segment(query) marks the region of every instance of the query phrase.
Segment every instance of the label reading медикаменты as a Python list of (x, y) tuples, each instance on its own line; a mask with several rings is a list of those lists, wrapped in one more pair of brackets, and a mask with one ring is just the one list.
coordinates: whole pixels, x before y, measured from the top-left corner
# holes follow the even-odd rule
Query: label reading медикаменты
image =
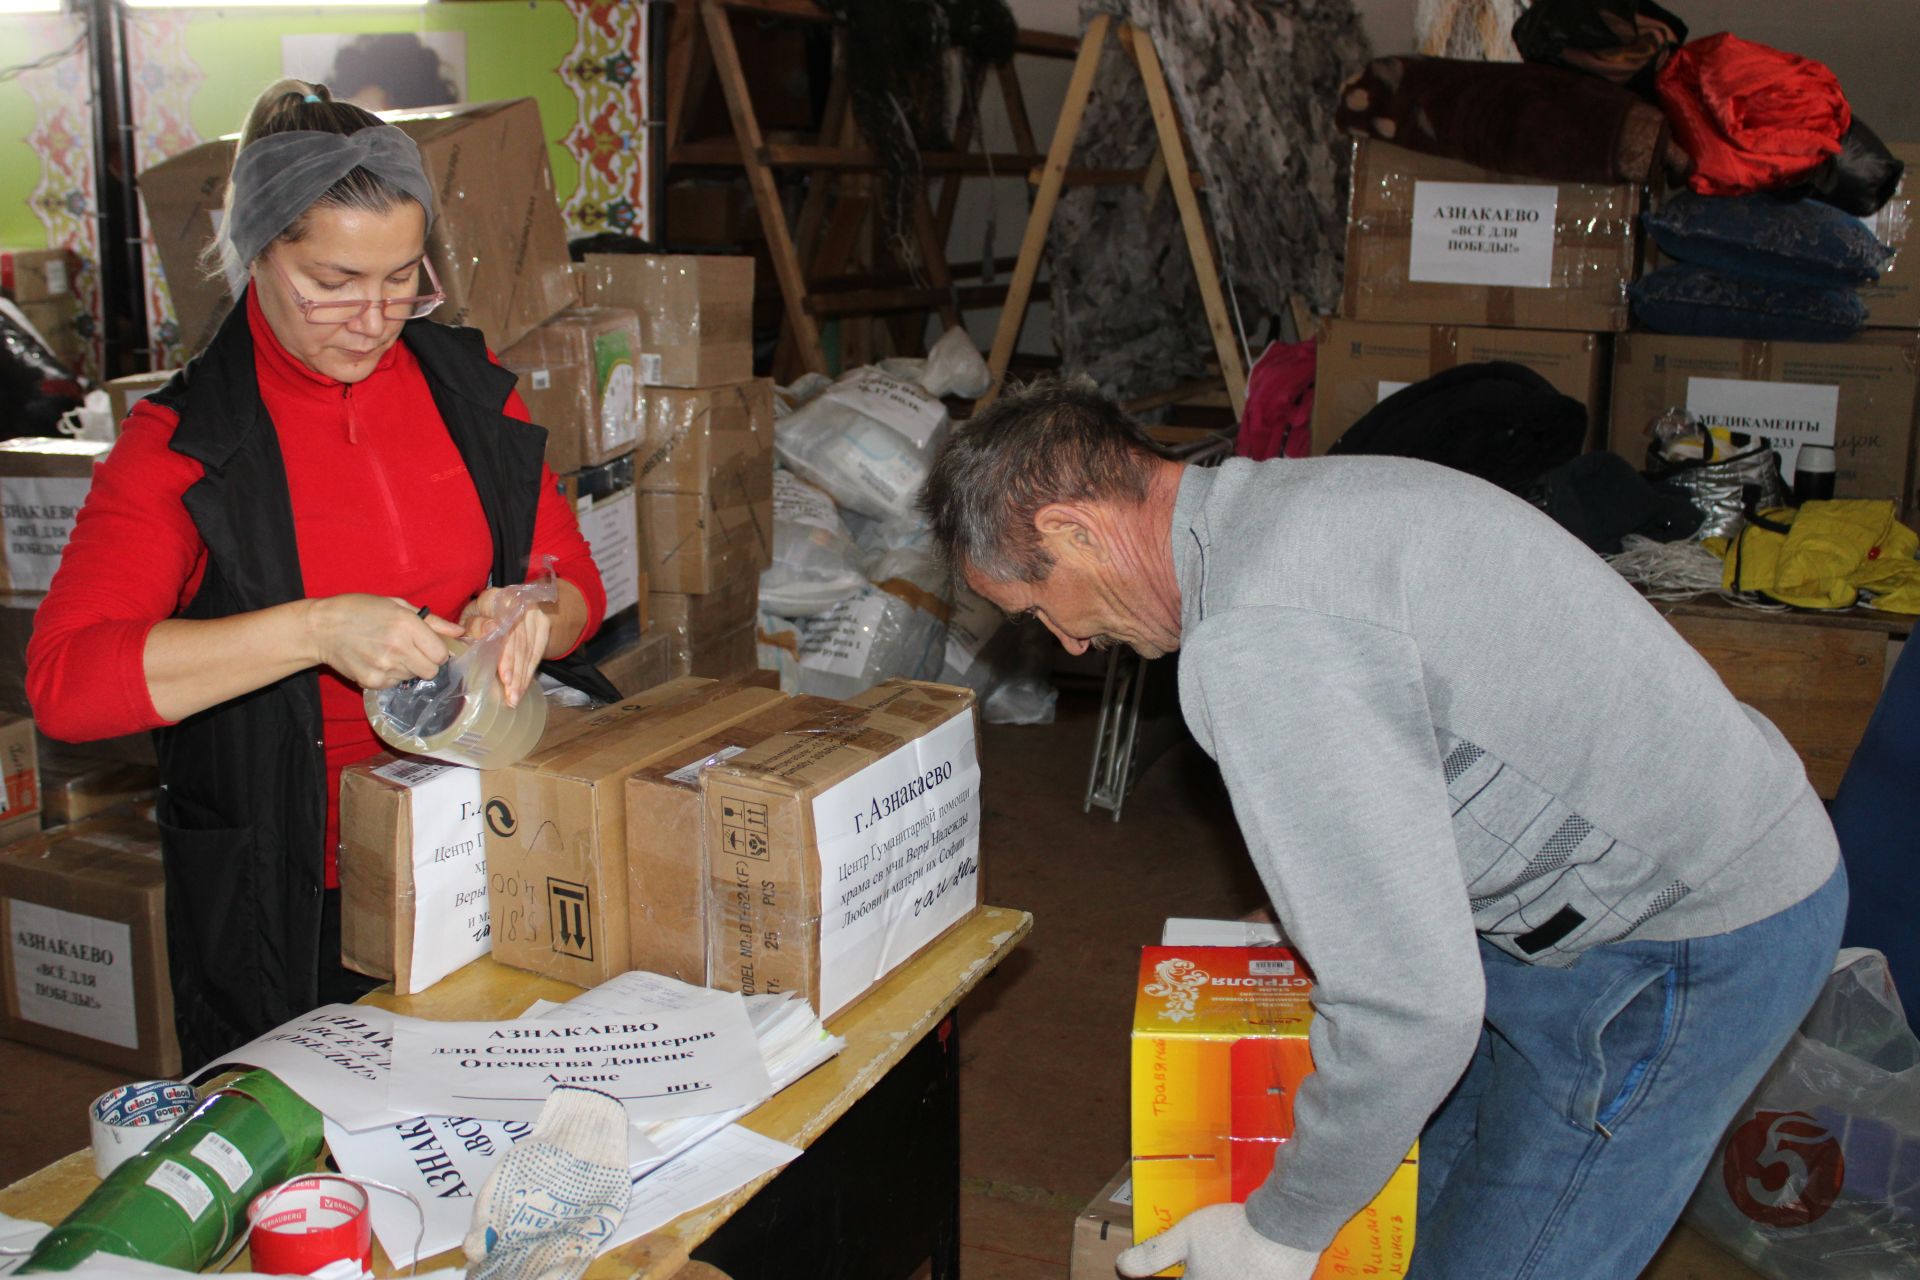
[(134, 986), (131, 926), (14, 898), (7, 900), (15, 1008), (23, 1020), (123, 1048), (140, 1048)]
[(213, 1170), (222, 1180), (233, 1194), (238, 1195), (253, 1174), (253, 1168), (244, 1153), (232, 1143), (217, 1133), (207, 1133), (191, 1150), (192, 1155)]
[(1553, 286), (1554, 235), (1558, 188), (1551, 185), (1441, 182), (1421, 180), (1415, 182), (1408, 280), (1415, 282), (1542, 288)]
[(145, 1184), (160, 1191), (171, 1199), (192, 1219), (196, 1220), (214, 1204), (214, 1194), (192, 1170), (172, 1160), (162, 1160), (147, 1177)]
[(820, 1017), (828, 1018), (970, 911), (977, 901), (979, 881), (979, 761), (971, 710), (967, 709), (821, 794), (812, 804), (820, 871)]
[(1791, 484), (1801, 444), (1832, 445), (1836, 442), (1839, 387), (1832, 384), (1808, 384), (1716, 378), (1688, 377), (1686, 408), (1703, 426), (1765, 438), (1779, 456), (1784, 480)]

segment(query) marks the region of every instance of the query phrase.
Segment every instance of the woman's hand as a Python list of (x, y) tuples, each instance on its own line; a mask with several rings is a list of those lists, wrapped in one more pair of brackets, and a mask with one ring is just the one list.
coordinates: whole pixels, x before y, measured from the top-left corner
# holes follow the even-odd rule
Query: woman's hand
[(386, 689), (409, 679), (432, 677), (449, 655), (444, 639), (461, 635), (462, 627), (434, 615), (420, 615), (404, 600), (367, 594), (345, 594), (307, 601), (306, 623), (312, 639), (316, 663), (330, 668), (366, 689)]
[[(500, 657), (498, 675), (509, 706), (516, 706), (533, 679), (539, 663), (547, 656), (552, 620), (547, 606), (537, 606), (524, 611), (507, 638)], [(461, 613), (463, 633), (472, 642), (477, 643), (492, 635), (499, 626), (499, 614), (504, 612), (506, 592), (499, 588), (486, 588)]]

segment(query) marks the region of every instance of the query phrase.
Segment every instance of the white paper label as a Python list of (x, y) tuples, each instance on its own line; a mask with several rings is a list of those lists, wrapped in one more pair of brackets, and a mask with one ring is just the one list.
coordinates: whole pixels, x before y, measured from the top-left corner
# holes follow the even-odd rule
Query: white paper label
[(843, 526), (833, 499), (826, 493), (787, 471), (777, 469), (774, 474), (773, 510), (775, 519), (832, 532), (840, 532)]
[(544, 391), (550, 388), (552, 380), (551, 371), (545, 368), (540, 368), (532, 371), (529, 377), (531, 389), (537, 391)]
[(1133, 1206), (1133, 1197), (1130, 1178), (1121, 1183), (1111, 1197), (1112, 1202), (1125, 1206)]
[(253, 1168), (243, 1152), (225, 1138), (216, 1133), (208, 1133), (192, 1149), (191, 1154), (214, 1171), (227, 1186), (231, 1193), (238, 1195), (253, 1174)]
[(884, 619), (891, 597), (873, 587), (837, 605), (827, 613), (801, 622), (799, 664), (803, 667), (834, 675), (861, 677), (865, 673), (876, 638), (876, 629)]
[(707, 757), (689, 764), (666, 775), (669, 780), (685, 785), (691, 786), (697, 783), (700, 773), (706, 769), (731, 759), (744, 751), (745, 747), (735, 746), (727, 746)]
[(924, 449), (946, 418), (945, 405), (918, 385), (889, 375), (876, 368), (865, 368), (846, 375), (822, 395), (822, 400), (843, 404), (866, 416), (882, 423), (908, 440), (917, 448)]
[(417, 993), (490, 951), (490, 923), (480, 771), (443, 764), (436, 772), (409, 784), (411, 792), (411, 853), (414, 888), (413, 938), (408, 991)]
[(1783, 475), (1790, 484), (1801, 444), (1835, 444), (1839, 386), (1694, 377), (1688, 380), (1686, 408), (1703, 426), (1764, 437), (1780, 456)]
[(1558, 191), (1556, 186), (1416, 181), (1408, 279), (1412, 281), (1486, 286), (1551, 287), (1553, 282), (1553, 244)]
[(956, 583), (954, 605), (947, 633), (944, 661), (948, 671), (963, 675), (971, 669), (981, 650), (1003, 624), (1003, 615), (997, 607), (969, 589)]
[(412, 787), (444, 774), (462, 768), (456, 765), (423, 759), (402, 758), (370, 770), (374, 775), (408, 787)]
[(1377, 385), (1376, 403), (1383, 402), (1392, 395), (1413, 384), (1408, 382), (1385, 380), (1380, 380)]
[(4, 523), (5, 561), (12, 591), (45, 591), (49, 587), (71, 533), (75, 516), (90, 491), (90, 479), (69, 477), (0, 477), (0, 522)]
[(821, 794), (812, 804), (821, 874), (821, 1018), (831, 1016), (973, 908), (978, 898), (980, 770), (971, 712), (963, 712)]
[(656, 386), (663, 385), (662, 356), (657, 353), (641, 353), (638, 358), (641, 384), (647, 386)]
[(609, 616), (638, 603), (639, 575), (636, 502), (633, 492), (629, 490), (599, 500), (579, 515), (580, 531), (588, 542), (607, 595), (606, 612)]
[(211, 1207), (214, 1201), (213, 1192), (188, 1168), (172, 1160), (163, 1160), (146, 1179), (146, 1185), (160, 1191), (178, 1204), (195, 1221)]
[(139, 1049), (133, 970), (135, 962), (130, 927), (125, 923), (106, 920), (15, 899), (8, 900), (11, 955), (18, 1016), (27, 1021), (127, 1049)]
[(69, 292), (69, 277), (65, 259), (56, 257), (47, 261), (44, 265), (44, 277), (47, 293), (54, 296), (63, 295)]
[(611, 454), (636, 440), (638, 433), (637, 395), (632, 366), (621, 362), (612, 369), (602, 396), (600, 411), (600, 447), (603, 453)]

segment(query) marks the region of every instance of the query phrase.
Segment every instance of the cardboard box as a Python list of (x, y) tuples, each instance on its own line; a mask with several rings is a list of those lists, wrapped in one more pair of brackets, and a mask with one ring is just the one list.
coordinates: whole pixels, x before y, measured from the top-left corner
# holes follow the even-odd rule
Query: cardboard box
[[(574, 300), (565, 222), (556, 203), (545, 134), (535, 101), (523, 98), (382, 115), (415, 139), (439, 206), (428, 239), (429, 256), (448, 297), (432, 319), (480, 328), (495, 351), (507, 349)], [(191, 354), (203, 349), (232, 305), (223, 280), (200, 267), (200, 254), (213, 238), (237, 139), (223, 138), (193, 147), (140, 173), (138, 183), (185, 349)]]
[(643, 493), (639, 495), (643, 536), (647, 547), (649, 586), (657, 591), (696, 595), (726, 590), (748, 575), (755, 577), (772, 563), (772, 496), (745, 504), (719, 504), (716, 496), (670, 493)]
[[(1214, 1203), (1243, 1202), (1270, 1175), (1275, 1145), (1293, 1137), (1293, 1107), (1299, 1084), (1312, 1070), (1309, 1043), (1311, 975), (1292, 950), (1280, 947), (1145, 947), (1139, 972), (1132, 1040), (1132, 1171), (1134, 1236), (1143, 1241), (1167, 1229), (1197, 1209)], [(1418, 1149), (1417, 1143), (1375, 1199), (1340, 1229), (1315, 1274), (1405, 1275), (1415, 1244)]]
[(779, 734), (798, 729), (814, 732), (843, 731), (861, 721), (861, 711), (831, 700), (805, 695), (787, 700), (668, 755), (626, 779), (629, 968), (653, 971), (698, 985), (708, 985), (708, 875), (700, 776), (705, 768), (724, 761)]
[(636, 454), (636, 486), (640, 491), (713, 495), (720, 502), (747, 503), (771, 495), (774, 441), (773, 383), (763, 378), (699, 389), (649, 388), (642, 393), (642, 430)]
[(72, 281), (75, 273), (73, 255), (65, 248), (0, 249), (0, 294), (22, 304), (39, 303), (73, 296)]
[(709, 876), (709, 969), (711, 986), (748, 993), (801, 992), (824, 1019), (850, 1006), (895, 968), (977, 909), (980, 899), (980, 776), (975, 701), (970, 689), (891, 679), (848, 702), (870, 713), (861, 731), (782, 733), (700, 774)]
[(581, 499), (575, 507), (580, 529), (591, 550), (606, 593), (605, 619), (631, 611), (638, 611), (641, 625), (645, 624), (644, 608), (649, 597), (644, 534), (639, 518), (637, 495), (630, 489), (595, 499)]
[(748, 257), (721, 256), (588, 254), (582, 270), (575, 272), (582, 300), (588, 304), (629, 308), (639, 314), (641, 327), (640, 381), (643, 386), (703, 387), (742, 382), (752, 377), (753, 260)]
[(1133, 1243), (1131, 1169), (1130, 1164), (1121, 1169), (1079, 1214), (1074, 1225), (1069, 1280), (1109, 1280), (1116, 1275), (1116, 1259)]
[(78, 370), (86, 353), (87, 341), (79, 326), (84, 313), (73, 295), (38, 302), (17, 304), (21, 313), (46, 342), (49, 351), (70, 371)]
[(4, 555), (0, 557), (0, 588), (16, 592), (44, 592), (50, 584), (72, 530), (75, 517), (89, 491), (95, 462), (109, 451), (111, 444), (66, 438), (22, 437), (0, 440), (0, 532), (5, 538)]
[(1920, 329), (1920, 230), (1916, 230), (1915, 220), (1920, 217), (1920, 142), (1889, 144), (1889, 151), (1906, 163), (1906, 171), (1893, 197), (1874, 215), (1864, 220), (1876, 237), (1896, 251), (1876, 284), (1858, 290), (1868, 309), (1867, 325), (1875, 328)]
[(500, 363), (519, 376), (519, 390), (533, 422), (547, 429), (546, 461), (556, 474), (597, 465), (632, 451), (638, 438), (640, 415), (635, 365), (640, 343), (638, 318), (630, 311), (608, 308), (570, 308), (540, 325), (499, 355)]
[(0, 715), (0, 806), (0, 843), (36, 831), (43, 821), (43, 798), (37, 736), (31, 719), (23, 716)]
[(40, 794), (45, 826), (68, 825), (111, 812), (130, 813), (148, 816), (161, 786), (155, 765), (93, 758), (47, 738), (38, 741), (40, 758)]
[(129, 1078), (176, 1078), (181, 1069), (167, 961), (163, 877), (157, 830), (149, 822), (111, 816), (45, 832), (0, 850), (0, 922), (7, 944), (0, 952), (0, 986), (6, 997), (0, 1035), (117, 1068)]
[(1676, 1225), (1666, 1241), (1637, 1280), (1763, 1280), (1763, 1274), (1747, 1266), (1700, 1231), (1684, 1221)]
[(758, 613), (759, 589), (759, 571), (744, 565), (740, 571), (716, 583), (712, 591), (700, 594), (654, 590), (649, 597), (650, 629), (675, 636), (678, 646), (689, 648), (706, 643), (755, 621)]
[[(694, 647), (686, 653), (687, 674), (714, 679), (726, 679), (743, 675), (757, 668), (757, 626), (749, 623), (712, 641)], [(679, 655), (676, 650), (673, 666), (676, 675)]]
[(1405, 386), (1461, 364), (1500, 360), (1520, 364), (1538, 373), (1562, 393), (1582, 402), (1589, 410), (1589, 433), (1582, 451), (1599, 447), (1605, 436), (1605, 404), (1610, 375), (1608, 336), (1568, 332), (1373, 323), (1333, 318), (1323, 321), (1317, 339), (1311, 452), (1319, 456), (1380, 401)]
[(126, 376), (110, 380), (103, 385), (111, 403), (111, 411), (116, 437), (135, 404), (168, 384), (177, 374), (177, 370), (164, 370)]
[(487, 772), (484, 780), (494, 957), (500, 961), (589, 988), (628, 969), (625, 778), (654, 761), (782, 701), (779, 691), (754, 684), (676, 681), (589, 715), (586, 728), (558, 746), (542, 748), (513, 768)]
[(674, 678), (671, 668), (672, 646), (670, 635), (650, 630), (606, 655), (595, 659), (595, 665), (624, 697), (629, 697)]
[(1641, 202), (1639, 188), (1629, 185), (1554, 183), (1501, 174), (1370, 139), (1356, 140), (1348, 221), (1343, 316), (1358, 320), (1605, 332), (1625, 331), (1629, 320), (1626, 287), (1633, 278), (1636, 259), (1635, 232)]
[(1911, 504), (1910, 453), (1920, 389), (1920, 335), (1866, 334), (1844, 343), (1775, 343), (1634, 333), (1619, 336), (1615, 344), (1609, 447), (1640, 468), (1645, 464), (1648, 425), (1671, 407), (1690, 408), (1714, 424), (1775, 439), (1788, 475), (1800, 441), (1833, 443), (1837, 457), (1835, 496), (1891, 500)]

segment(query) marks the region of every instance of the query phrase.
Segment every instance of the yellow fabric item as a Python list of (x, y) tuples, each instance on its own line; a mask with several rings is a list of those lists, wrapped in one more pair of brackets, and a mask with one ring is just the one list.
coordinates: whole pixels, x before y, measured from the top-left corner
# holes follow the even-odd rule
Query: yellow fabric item
[(1810, 502), (1796, 509), (1769, 509), (1759, 514), (1768, 523), (1788, 526), (1785, 533), (1754, 523), (1746, 526), (1730, 548), (1726, 539), (1710, 539), (1704, 544), (1724, 558), (1723, 585), (1732, 590), (1759, 593), (1787, 604), (1816, 610), (1851, 607), (1863, 591), (1875, 609), (1920, 615), (1920, 563), (1914, 559), (1920, 536), (1897, 520), (1892, 502), (1864, 500)]

